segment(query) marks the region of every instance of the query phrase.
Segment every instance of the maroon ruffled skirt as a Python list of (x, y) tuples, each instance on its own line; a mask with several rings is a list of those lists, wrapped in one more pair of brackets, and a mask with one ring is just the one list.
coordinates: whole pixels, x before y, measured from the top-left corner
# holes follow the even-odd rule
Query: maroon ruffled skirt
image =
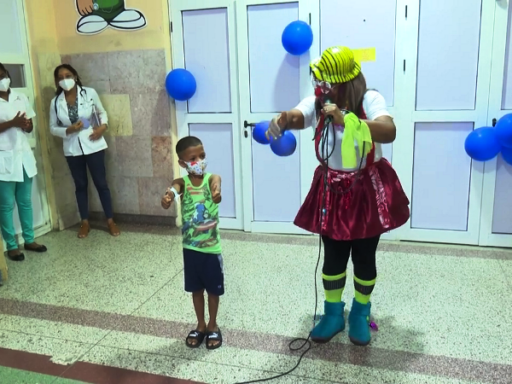
[[(311, 188), (294, 221), (295, 225), (307, 231), (323, 235), (335, 240), (350, 240), (374, 237), (399, 227), (407, 222), (410, 215), (409, 200), (403, 190), (400, 182), (396, 173), (387, 160), (383, 158), (358, 172), (347, 172), (337, 171), (320, 166), (316, 169)], [(327, 187), (325, 184), (327, 172)]]

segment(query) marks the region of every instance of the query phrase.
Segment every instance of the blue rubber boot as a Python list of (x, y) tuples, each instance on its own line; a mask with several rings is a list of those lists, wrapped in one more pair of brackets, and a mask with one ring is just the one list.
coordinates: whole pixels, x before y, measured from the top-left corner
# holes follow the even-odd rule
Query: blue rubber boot
[(369, 344), (371, 340), (371, 336), (369, 322), (370, 315), (371, 303), (365, 305), (358, 302), (354, 298), (351, 310), (349, 316), (349, 337), (352, 343), (359, 346), (365, 346)]
[(332, 338), (345, 329), (344, 310), (345, 302), (333, 303), (325, 301), (324, 308), (325, 306), (325, 313), (321, 320), (314, 328), (311, 333), (311, 341), (318, 343), (328, 343)]

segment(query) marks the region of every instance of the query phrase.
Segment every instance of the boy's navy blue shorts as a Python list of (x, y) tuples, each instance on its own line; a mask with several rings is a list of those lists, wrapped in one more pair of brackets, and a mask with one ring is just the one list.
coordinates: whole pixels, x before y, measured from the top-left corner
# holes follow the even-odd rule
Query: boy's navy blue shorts
[(205, 290), (210, 294), (217, 296), (222, 296), (224, 293), (224, 279), (222, 255), (204, 253), (188, 249), (183, 249), (184, 261), (184, 269), (185, 291), (190, 292), (195, 292)]

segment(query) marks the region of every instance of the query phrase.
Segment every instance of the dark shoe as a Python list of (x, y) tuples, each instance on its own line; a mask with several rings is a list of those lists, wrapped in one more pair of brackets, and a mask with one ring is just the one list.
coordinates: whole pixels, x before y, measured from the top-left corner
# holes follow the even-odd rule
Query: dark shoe
[(38, 245), (38, 246), (33, 248), (29, 247), (25, 244), (24, 248), (25, 250), (34, 252), (39, 253), (43, 253), (47, 252), (47, 250), (46, 246), (42, 245)]
[(7, 254), (9, 259), (13, 261), (24, 261), (25, 259), (25, 255), (22, 253), (20, 253), (16, 255), (10, 255), (9, 252)]
[[(187, 347), (192, 348), (192, 349), (199, 348), (203, 342), (206, 336), (204, 332), (201, 332), (197, 330), (192, 330), (188, 335), (186, 339), (186, 343)], [(196, 341), (196, 343), (192, 345), (191, 341)]]

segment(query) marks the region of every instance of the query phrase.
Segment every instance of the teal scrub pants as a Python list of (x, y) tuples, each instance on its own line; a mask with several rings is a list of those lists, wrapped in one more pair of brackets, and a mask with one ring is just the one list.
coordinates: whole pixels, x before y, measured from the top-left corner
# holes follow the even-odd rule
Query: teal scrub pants
[(3, 238), (7, 245), (7, 251), (18, 249), (19, 245), (17, 244), (13, 218), (14, 207), (16, 202), (18, 208), (20, 221), (22, 228), (22, 234), (26, 244), (34, 243), (33, 214), (31, 197), (32, 193), (32, 179), (28, 177), (24, 169), (24, 182), (10, 182), (0, 181), (0, 224)]

